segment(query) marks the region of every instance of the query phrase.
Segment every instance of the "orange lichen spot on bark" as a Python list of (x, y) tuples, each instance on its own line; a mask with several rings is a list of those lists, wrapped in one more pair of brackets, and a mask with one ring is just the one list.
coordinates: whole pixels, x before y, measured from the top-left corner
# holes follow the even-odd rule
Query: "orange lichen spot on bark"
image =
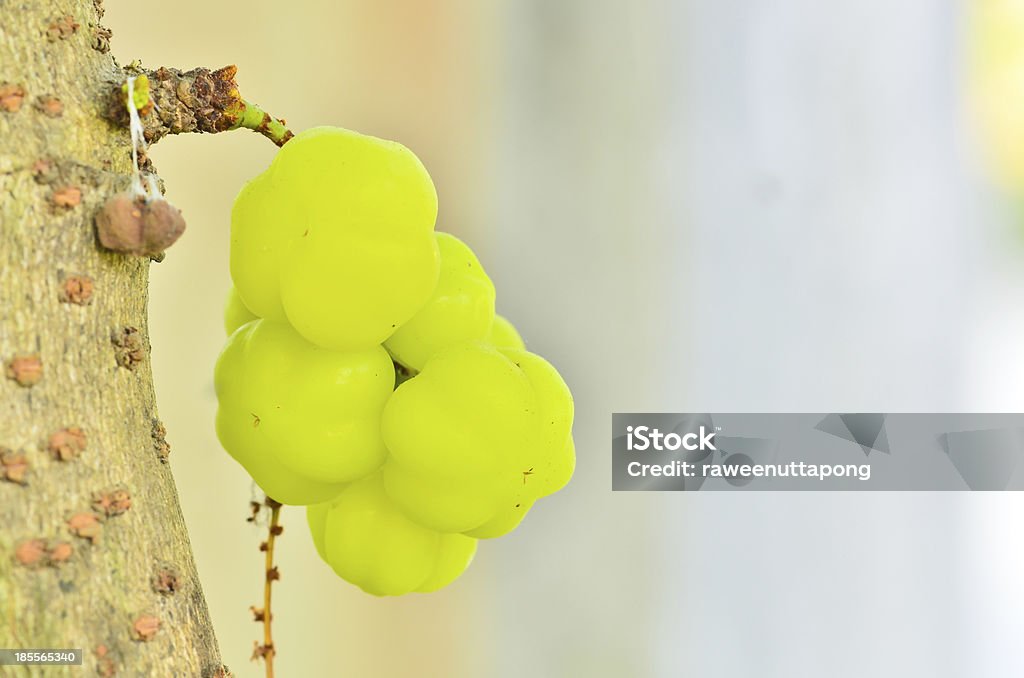
[(59, 298), (59, 302), (73, 304), (83, 306), (91, 304), (95, 289), (95, 285), (93, 279), (86, 275), (68, 275), (63, 280), (60, 287)]
[(54, 41), (61, 40), (65, 40), (74, 34), (81, 25), (76, 21), (72, 15), (64, 15), (53, 20), (46, 28), (46, 34), (49, 40)]
[(130, 495), (125, 489), (113, 489), (96, 493), (93, 498), (92, 505), (96, 511), (108, 517), (118, 516), (128, 511), (132, 505), (132, 500)]
[(10, 113), (16, 112), (20, 109), (26, 94), (24, 88), (20, 85), (5, 82), (0, 85), (0, 110)]
[(73, 515), (67, 522), (69, 529), (74, 535), (87, 540), (94, 544), (98, 542), (101, 536), (103, 527), (99, 516), (90, 512), (83, 512)]
[(42, 539), (29, 539), (20, 543), (15, 549), (15, 558), (18, 563), (27, 567), (36, 567), (45, 564), (47, 547), (46, 541)]
[(57, 543), (50, 548), (48, 552), (48, 558), (51, 564), (57, 565), (67, 561), (73, 555), (74, 549), (70, 543), (61, 541)]
[(145, 642), (151, 640), (156, 634), (160, 628), (161, 624), (160, 620), (153, 615), (144, 614), (137, 618), (132, 625), (132, 635), (134, 639)]
[(68, 427), (51, 434), (48, 441), (48, 449), (55, 459), (62, 461), (68, 461), (75, 458), (86, 449), (87, 437), (83, 430), (78, 427)]
[(58, 97), (51, 95), (40, 95), (35, 102), (35, 108), (46, 116), (52, 118), (57, 118), (62, 116), (64, 111), (64, 104)]
[(43, 369), (41, 360), (38, 354), (17, 355), (9, 361), (6, 366), (5, 371), (7, 377), (13, 380), (21, 386), (26, 387), (30, 387), (36, 384), (42, 379), (43, 373)]
[(82, 191), (78, 186), (68, 185), (55, 189), (51, 195), (51, 200), (55, 206), (60, 208), (69, 209), (79, 205), (82, 199)]

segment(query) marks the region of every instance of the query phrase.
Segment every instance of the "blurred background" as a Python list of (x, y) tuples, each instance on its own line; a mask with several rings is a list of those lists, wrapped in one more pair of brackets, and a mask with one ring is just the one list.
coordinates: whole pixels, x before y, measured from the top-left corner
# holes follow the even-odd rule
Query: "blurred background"
[[(517, 323), (529, 345), (559, 368), (576, 394), (578, 475), (566, 490), (541, 502), (518, 531), (482, 546), (468, 573), (442, 593), (376, 600), (337, 578), (315, 555), (301, 510), (286, 509), (274, 606), (278, 675), (387, 677), (738, 676), (1024, 676), (1024, 656), (1016, 649), (1024, 622), (1024, 499), (1011, 493), (702, 493), (689, 496), (610, 492), (610, 414), (615, 411), (1024, 411), (1024, 209), (1024, 5), (1021, 1), (821, 0), (559, 0), (355, 0), (225, 3), (179, 1), (107, 4), (118, 60), (179, 67), (237, 65), (242, 93), (298, 130), (327, 123), (399, 140), (421, 156), (441, 197), (439, 225), (472, 245), (497, 285), (499, 311)], [(244, 522), (253, 484), (215, 441), (212, 367), (221, 346), (230, 205), (242, 184), (267, 166), (276, 148), (255, 134), (167, 138), (151, 151), (171, 199), (189, 220), (186, 235), (153, 270), (150, 326), (160, 411), (167, 426), (179, 492), (224, 659), (238, 677), (263, 675), (249, 656), (260, 631), (247, 610), (261, 595), (260, 529)]]

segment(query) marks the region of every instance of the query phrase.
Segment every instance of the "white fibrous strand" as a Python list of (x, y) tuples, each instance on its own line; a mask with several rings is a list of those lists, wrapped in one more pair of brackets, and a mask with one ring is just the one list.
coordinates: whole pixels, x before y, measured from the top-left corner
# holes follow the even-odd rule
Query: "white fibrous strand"
[(127, 105), (129, 116), (129, 124), (132, 147), (133, 175), (132, 180), (132, 192), (139, 198), (148, 202), (162, 199), (155, 177), (152, 173), (147, 174), (144, 183), (139, 162), (140, 151), (146, 151), (147, 147), (144, 135), (144, 131), (139, 113), (134, 100), (134, 83), (137, 76), (127, 76)]

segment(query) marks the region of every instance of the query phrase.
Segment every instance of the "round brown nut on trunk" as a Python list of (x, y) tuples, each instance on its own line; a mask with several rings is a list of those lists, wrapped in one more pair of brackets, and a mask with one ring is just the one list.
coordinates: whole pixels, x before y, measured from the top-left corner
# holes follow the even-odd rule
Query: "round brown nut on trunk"
[(179, 210), (165, 200), (159, 198), (148, 201), (127, 192), (114, 195), (107, 200), (95, 217), (99, 241), (104, 247), (113, 251), (141, 256), (154, 256), (164, 251), (180, 237), (185, 228), (185, 222)]

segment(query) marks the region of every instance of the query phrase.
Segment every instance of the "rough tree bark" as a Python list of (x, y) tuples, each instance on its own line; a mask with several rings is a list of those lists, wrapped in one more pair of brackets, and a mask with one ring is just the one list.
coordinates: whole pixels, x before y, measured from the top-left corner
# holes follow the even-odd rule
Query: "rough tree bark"
[[(0, 0), (0, 358), (5, 374), (0, 375), (0, 635), (0, 648), (83, 648), (85, 667), (68, 670), (75, 675), (225, 676), (166, 458), (168, 450), (157, 413), (148, 355), (147, 298), (149, 260), (102, 251), (97, 245), (92, 216), (107, 197), (130, 186), (131, 166), (129, 133), (102, 117), (113, 85), (125, 78), (106, 49), (110, 35), (101, 25), (101, 0)], [(40, 667), (11, 675), (53, 675), (59, 671)]]

